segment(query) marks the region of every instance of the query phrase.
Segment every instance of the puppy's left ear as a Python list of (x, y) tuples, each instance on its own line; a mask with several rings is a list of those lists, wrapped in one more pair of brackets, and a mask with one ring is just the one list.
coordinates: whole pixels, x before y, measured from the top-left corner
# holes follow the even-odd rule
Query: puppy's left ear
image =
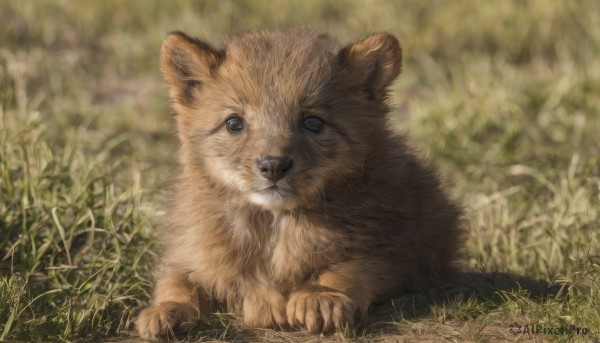
[(353, 87), (357, 87), (366, 93), (368, 99), (373, 100), (378, 99), (381, 95), (385, 94), (385, 90), (400, 73), (402, 60), (402, 53), (400, 45), (398, 41), (392, 34), (383, 32), (372, 34), (363, 40), (345, 47), (338, 52), (338, 60), (344, 72), (345, 81)]

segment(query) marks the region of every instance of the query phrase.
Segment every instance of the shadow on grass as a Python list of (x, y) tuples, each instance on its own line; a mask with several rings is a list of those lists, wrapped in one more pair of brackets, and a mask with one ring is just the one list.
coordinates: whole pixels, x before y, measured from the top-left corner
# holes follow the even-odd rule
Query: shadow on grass
[[(373, 335), (390, 334), (402, 334), (399, 329), (398, 322), (416, 320), (428, 317), (445, 315), (447, 307), (462, 308), (462, 310), (452, 311), (451, 316), (456, 319), (467, 321), (472, 320), (484, 313), (492, 310), (507, 302), (505, 294), (515, 294), (523, 295), (532, 300), (540, 301), (555, 296), (559, 293), (561, 286), (551, 284), (545, 281), (537, 280), (518, 275), (506, 273), (490, 273), (464, 272), (458, 274), (454, 282), (443, 290), (412, 292), (393, 298), (375, 305), (367, 317), (363, 319), (357, 333)], [(472, 305), (466, 305), (467, 301)], [(474, 302), (478, 306), (473, 306)]]

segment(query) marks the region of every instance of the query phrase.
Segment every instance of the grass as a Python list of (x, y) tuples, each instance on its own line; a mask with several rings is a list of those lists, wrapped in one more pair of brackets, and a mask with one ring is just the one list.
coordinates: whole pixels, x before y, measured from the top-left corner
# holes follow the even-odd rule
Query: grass
[[(401, 39), (404, 49), (404, 72), (391, 92), (396, 106), (391, 122), (401, 131), (409, 132), (414, 146), (437, 161), (445, 178), (453, 181), (451, 189), (466, 207), (465, 225), (469, 233), (469, 270), (449, 292), (440, 295), (408, 294), (380, 304), (356, 331), (343, 337), (316, 338), (302, 333), (244, 329), (236, 315), (219, 314), (194, 328), (183, 340), (266, 341), (385, 341), (593, 341), (600, 341), (600, 144), (597, 137), (600, 127), (600, 4), (595, 1), (476, 1), (359, 1), (351, 2), (185, 1), (165, 2), (153, 0), (136, 2), (0, 1), (0, 282), (0, 341), (52, 342), (128, 341), (134, 316), (148, 300), (153, 281), (155, 220), (160, 213), (164, 180), (173, 168), (172, 153), (176, 146), (166, 98), (157, 68), (159, 44), (166, 32), (178, 29), (217, 43), (225, 33), (269, 25), (309, 24), (330, 32), (342, 40), (352, 41), (372, 31), (389, 30)], [(551, 328), (571, 325), (588, 329), (588, 335), (511, 334), (507, 328), (513, 323)]]

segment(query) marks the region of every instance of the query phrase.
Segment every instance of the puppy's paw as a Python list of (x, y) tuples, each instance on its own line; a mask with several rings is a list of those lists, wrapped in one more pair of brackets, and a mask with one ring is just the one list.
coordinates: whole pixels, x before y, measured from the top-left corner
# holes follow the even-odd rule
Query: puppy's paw
[(285, 299), (280, 293), (274, 290), (273, 290), (254, 293), (245, 297), (243, 303), (243, 310), (244, 322), (248, 327), (263, 328), (271, 328), (278, 327), (282, 328), (286, 326), (285, 307)]
[(140, 337), (144, 340), (152, 342), (160, 342), (169, 335), (173, 336), (175, 331), (184, 330), (190, 327), (194, 324), (192, 310), (186, 305), (174, 302), (167, 302), (146, 308), (141, 312), (136, 321), (136, 327)]
[(339, 292), (315, 289), (303, 289), (292, 293), (288, 302), (286, 311), (288, 323), (293, 326), (298, 327), (305, 327), (310, 333), (317, 333), (330, 332), (334, 330), (341, 331), (346, 327), (352, 328), (354, 324), (354, 317), (358, 307), (355, 301), (344, 294)]

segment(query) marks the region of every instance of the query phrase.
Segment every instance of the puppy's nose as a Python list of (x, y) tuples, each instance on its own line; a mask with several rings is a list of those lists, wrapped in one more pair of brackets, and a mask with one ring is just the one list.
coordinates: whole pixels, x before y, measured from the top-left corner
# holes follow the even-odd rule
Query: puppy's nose
[(257, 165), (260, 172), (264, 177), (273, 181), (276, 181), (284, 177), (285, 174), (291, 169), (292, 165), (292, 160), (287, 157), (271, 156), (263, 156), (257, 160)]

